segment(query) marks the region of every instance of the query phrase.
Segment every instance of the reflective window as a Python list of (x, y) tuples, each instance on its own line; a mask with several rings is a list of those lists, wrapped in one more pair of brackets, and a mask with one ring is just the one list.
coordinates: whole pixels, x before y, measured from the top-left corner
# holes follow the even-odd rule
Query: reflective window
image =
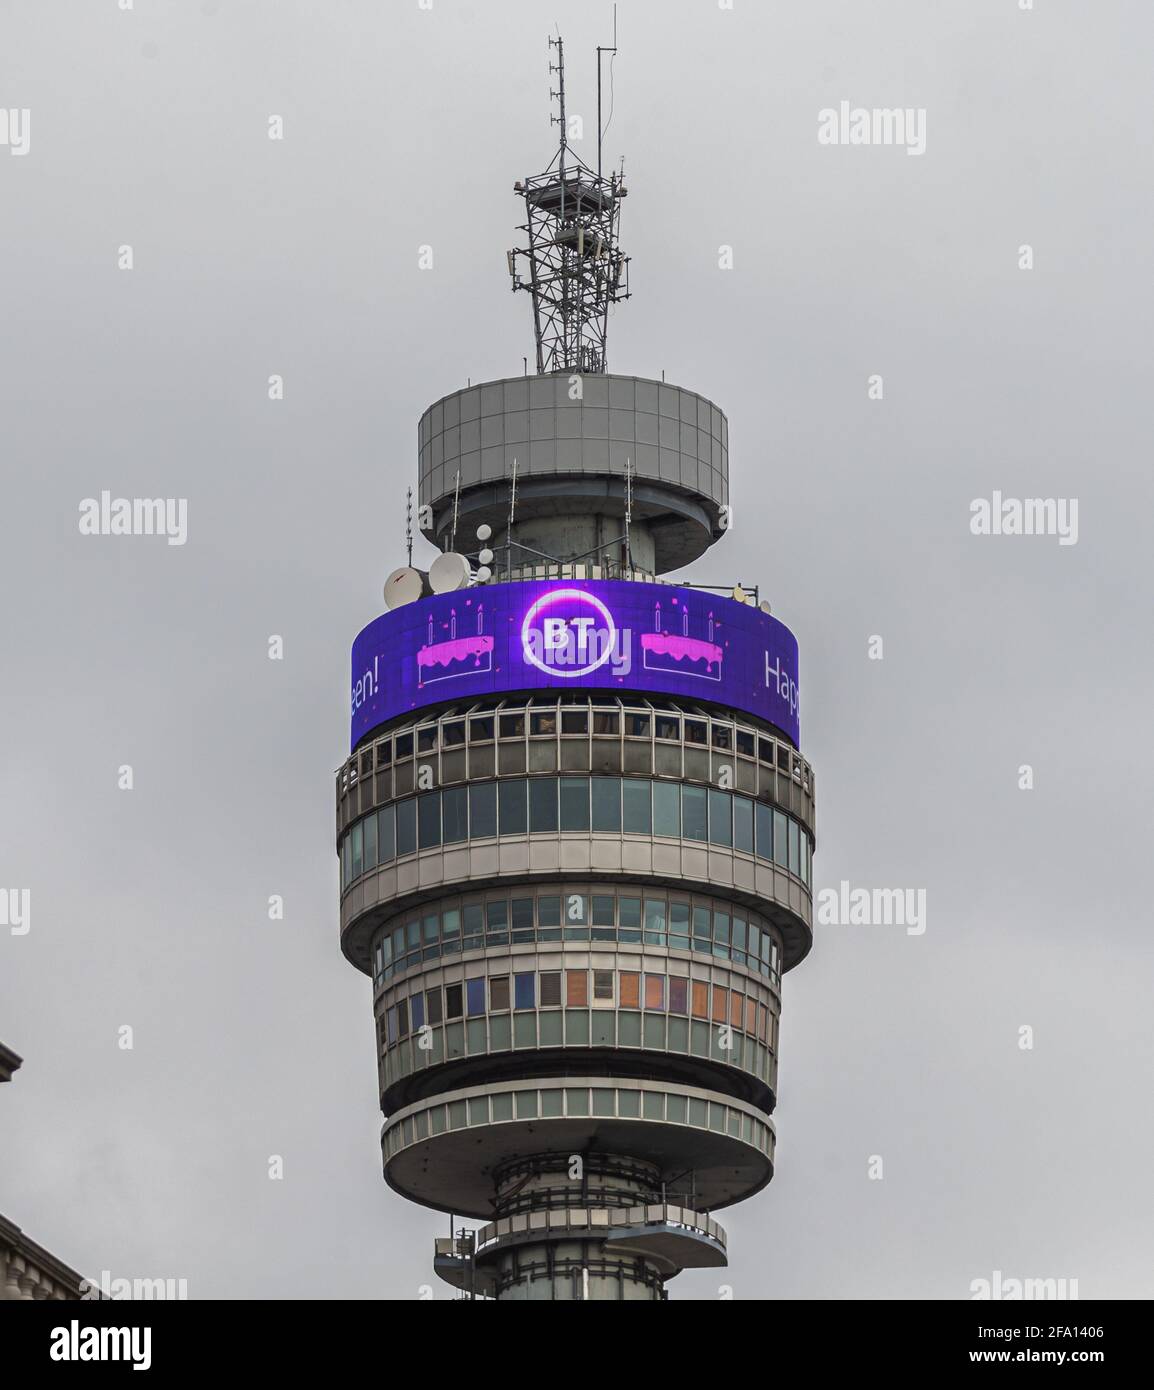
[(772, 862), (773, 856), (772, 808), (759, 801), (755, 806), (756, 830), (756, 852), (758, 857), (768, 862)]
[(499, 826), (501, 834), (525, 834), (527, 827), (527, 783), (523, 780), (499, 782)]
[(659, 836), (681, 837), (680, 812), (681, 806), (680, 787), (677, 783), (656, 781), (652, 785), (652, 834)]
[(730, 949), (730, 917), (727, 912), (715, 910), (713, 914), (713, 955), (727, 959)]
[(479, 903), (470, 903), (465, 905), (462, 911), (462, 950), (476, 949), (481, 946), (483, 938), (484, 918), (484, 906)]
[(776, 863), (783, 867), (787, 867), (787, 857), (786, 816), (775, 808), (774, 813), (774, 858)]
[(532, 941), (534, 924), (534, 904), (532, 898), (514, 898), (511, 904), (511, 924), (514, 935), (513, 939), (514, 943)]
[(444, 844), (457, 843), (468, 839), (468, 793), (465, 787), (445, 788), (441, 795), (441, 803), (443, 827), (442, 832)]
[(396, 803), (396, 833), (397, 855), (401, 856), (414, 853), (417, 847), (416, 830), (416, 803), (413, 798)]
[(688, 840), (706, 841), (708, 837), (707, 826), (707, 793), (705, 788), (685, 785), (681, 787), (682, 797), (682, 817), (683, 837)]
[(733, 841), (732, 816), (732, 797), (728, 792), (710, 789), (709, 794), (709, 820), (710, 842), (722, 846), (731, 846)]
[(364, 867), (366, 871), (376, 867), (378, 850), (377, 836), (378, 824), (376, 814), (366, 817), (363, 822), (364, 830)]
[(615, 925), (615, 897), (611, 894), (593, 894), (592, 899), (592, 922), (595, 927), (611, 927)]
[(623, 779), (623, 830), (627, 833), (652, 834), (651, 805), (651, 784), (648, 780), (634, 779)]
[(395, 842), (395, 809), (392, 805), (383, 809), (377, 813), (378, 827), (378, 850), (379, 862), (383, 864), (392, 860), (395, 856), (396, 851)]
[(485, 1012), (485, 977), (480, 977), (466, 980), (466, 994), (467, 1012), (470, 1017), (481, 1015)]
[(733, 799), (733, 847), (737, 850), (752, 854), (754, 850), (754, 832), (753, 817), (754, 803), (746, 797), (736, 795)]
[(593, 735), (616, 736), (620, 731), (620, 715), (618, 710), (593, 710)]
[(590, 827), (590, 812), (589, 808), (590, 788), (590, 779), (586, 777), (561, 777), (560, 782), (560, 828), (562, 832), (577, 832), (588, 831)]
[(461, 920), (461, 915), (458, 909), (447, 909), (442, 914), (442, 939), (444, 951), (449, 954), (460, 950)]
[(558, 828), (557, 785), (557, 778), (534, 778), (529, 783), (529, 833), (541, 833), (556, 832)]
[(441, 797), (439, 792), (430, 792), (418, 797), (418, 830), (420, 849), (437, 847), (441, 842), (440, 802)]
[(497, 782), (492, 782), (472, 784), (468, 789), (469, 803), (469, 825), (471, 838), (477, 839), (492, 837), (497, 834)]
[(641, 942), (641, 898), (621, 896), (618, 903), (619, 919), (619, 940), (623, 942)]
[(514, 1004), (517, 1010), (535, 1008), (535, 975), (531, 972), (526, 973), (519, 973), (514, 976), (515, 988)]
[(646, 899), (644, 903), (644, 940), (646, 944), (662, 946), (666, 945), (666, 903), (664, 899)]
[(508, 903), (504, 900), (489, 901), (485, 906), (486, 926), (486, 940), (488, 945), (503, 945), (508, 944)]
[(363, 824), (359, 821), (352, 829), (352, 874), (355, 879), (363, 872)]
[(669, 939), (668, 944), (672, 949), (690, 950), (690, 907), (688, 903), (675, 901), (670, 904)]
[(616, 833), (621, 831), (621, 779), (614, 777), (593, 777), (591, 781), (592, 789), (592, 828), (594, 832), (605, 832)]

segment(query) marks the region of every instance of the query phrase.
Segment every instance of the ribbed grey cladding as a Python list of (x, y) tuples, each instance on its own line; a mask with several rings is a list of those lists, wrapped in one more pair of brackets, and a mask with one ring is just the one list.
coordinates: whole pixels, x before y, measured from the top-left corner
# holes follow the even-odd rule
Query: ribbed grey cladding
[(459, 467), (462, 489), (508, 477), (516, 457), (519, 477), (576, 474), (624, 474), (627, 457), (632, 459), (636, 480), (656, 480), (706, 500), (715, 510), (728, 502), (728, 433), (725, 415), (711, 401), (691, 391), (650, 379), (615, 375), (582, 377), (583, 400), (571, 401), (568, 375), (507, 378), (459, 391), (443, 398), (425, 412), (419, 426), (419, 502), (436, 506), (452, 495)]

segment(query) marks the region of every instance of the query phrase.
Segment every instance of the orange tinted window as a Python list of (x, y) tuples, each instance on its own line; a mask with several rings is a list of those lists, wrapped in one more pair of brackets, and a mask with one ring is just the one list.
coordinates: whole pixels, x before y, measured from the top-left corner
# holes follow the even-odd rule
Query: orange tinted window
[(567, 996), (567, 1006), (572, 1007), (586, 1006), (588, 1002), (588, 983), (587, 972), (583, 970), (568, 970), (566, 974)]
[(645, 1008), (651, 1010), (664, 1010), (665, 979), (664, 975), (646, 974), (645, 979)]
[(714, 985), (712, 992), (712, 1016), (714, 1020), (725, 1021), (727, 1013), (727, 990), (723, 987)]
[(640, 975), (635, 972), (622, 972), (620, 976), (620, 1007), (625, 1008), (636, 1009), (640, 1007)]
[(753, 999), (747, 998), (746, 1003), (746, 1012), (745, 1031), (752, 1035), (756, 1035), (757, 1015), (757, 1007), (756, 1003)]
[(732, 1026), (741, 1029), (743, 1010), (743, 1000), (741, 995), (734, 991), (730, 997), (730, 1022)]
[(692, 986), (692, 1011), (694, 1017), (703, 1018), (708, 1018), (708, 986), (705, 982), (693, 981)]

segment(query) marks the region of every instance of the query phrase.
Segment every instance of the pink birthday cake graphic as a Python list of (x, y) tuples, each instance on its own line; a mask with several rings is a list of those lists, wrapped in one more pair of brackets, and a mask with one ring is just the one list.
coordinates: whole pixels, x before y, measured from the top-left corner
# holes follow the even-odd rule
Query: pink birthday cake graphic
[(655, 605), (655, 631), (640, 634), (644, 669), (719, 681), (722, 677), (723, 648), (715, 640), (715, 621), (712, 611), (708, 615), (707, 638), (692, 637), (689, 632), (690, 618), (687, 607), (672, 598), (674, 608), (680, 607), (680, 634), (662, 629), (662, 612), (660, 603)]
[(473, 634), (458, 636), (457, 611), (452, 609), (450, 621), (441, 625), (444, 633), (436, 635), (432, 616), (428, 619), (427, 642), (417, 651), (418, 682), (421, 686), (463, 675), (480, 674), (492, 670), (494, 637), (484, 633), (484, 604), (477, 604), (475, 619), (476, 630)]

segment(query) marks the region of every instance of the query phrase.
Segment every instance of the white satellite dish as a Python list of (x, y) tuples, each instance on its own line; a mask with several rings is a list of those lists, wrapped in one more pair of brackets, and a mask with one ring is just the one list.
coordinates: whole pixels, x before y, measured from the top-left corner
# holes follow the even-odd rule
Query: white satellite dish
[(415, 601), (428, 592), (426, 575), (412, 567), (402, 567), (392, 572), (386, 580), (383, 589), (383, 595), (386, 606), (391, 610), (404, 606)]
[(486, 542), (492, 537), (492, 527), (483, 523), (477, 527), (476, 534), (476, 538), (482, 542)]
[(453, 592), (469, 586), (471, 578), (470, 566), (466, 557), (456, 552), (447, 552), (438, 556), (432, 563), (429, 573), (429, 582), (434, 594)]

